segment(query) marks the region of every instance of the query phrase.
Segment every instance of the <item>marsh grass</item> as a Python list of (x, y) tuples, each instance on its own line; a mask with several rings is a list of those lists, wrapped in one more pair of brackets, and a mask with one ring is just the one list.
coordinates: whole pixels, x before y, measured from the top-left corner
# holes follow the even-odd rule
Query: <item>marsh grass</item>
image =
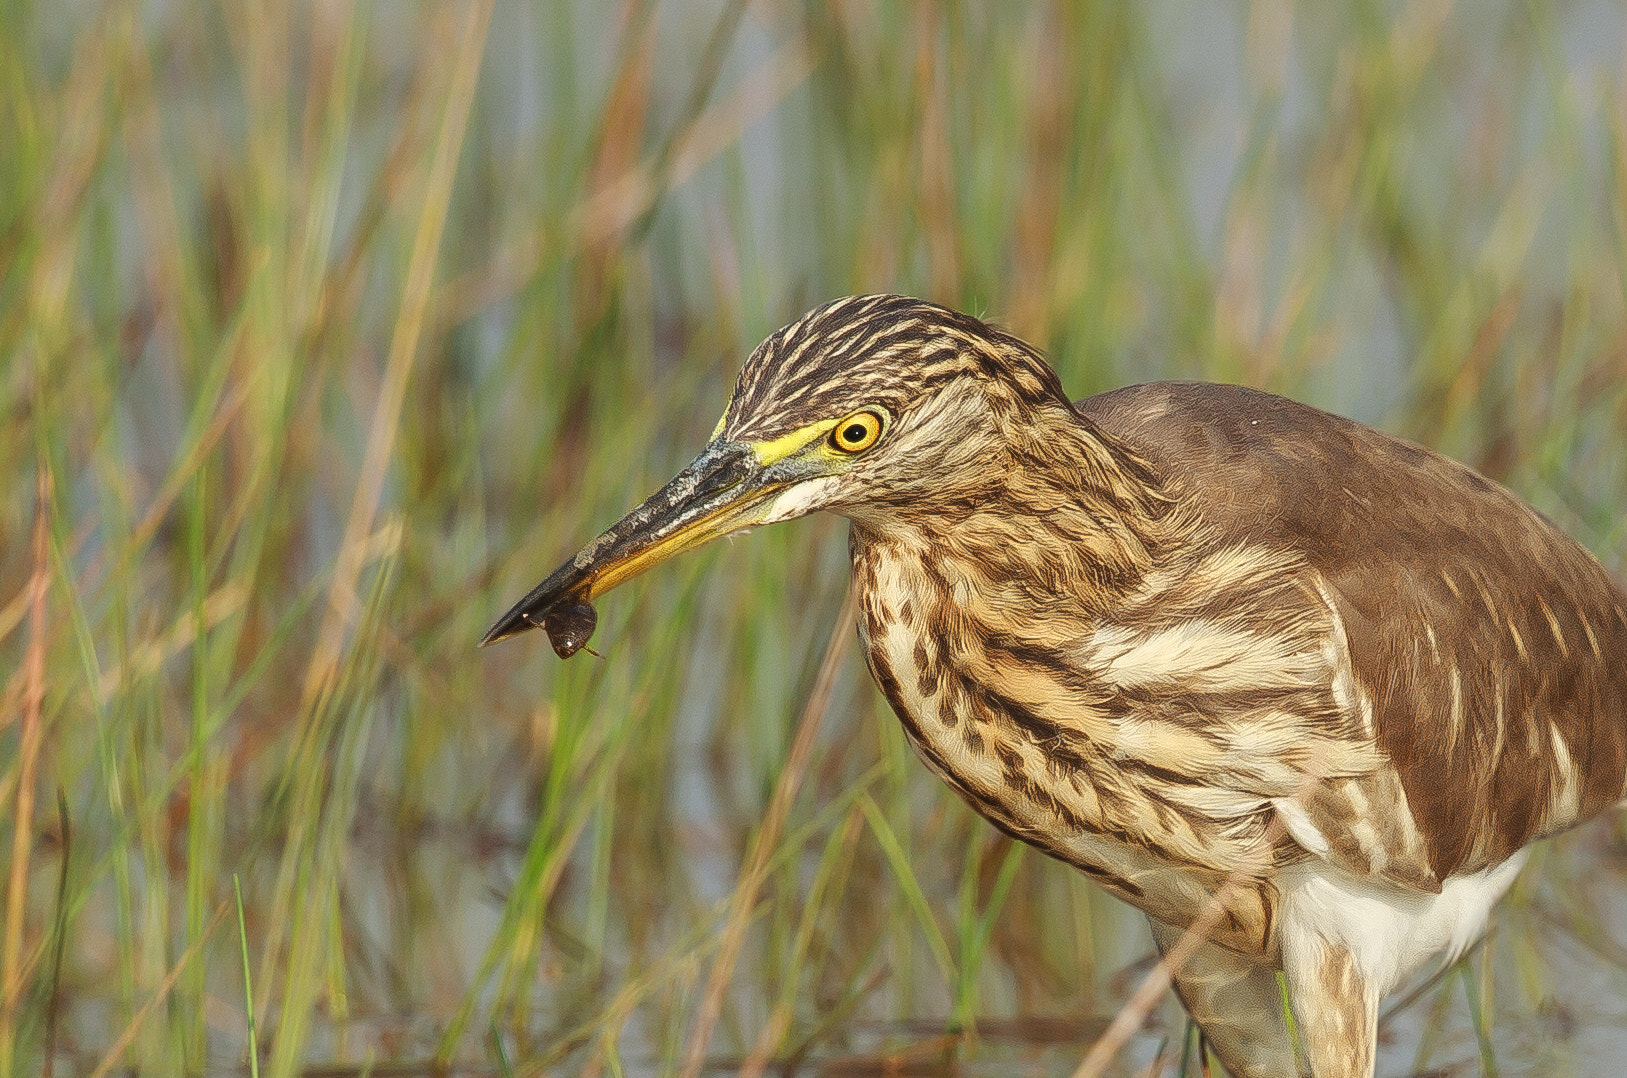
[[(1441, 447), (1512, 485), (1621, 572), (1627, 565), (1627, 108), (1621, 12), (1605, 4), (829, 4), (765, 2), (501, 5), (0, 4), (0, 592), (0, 1074), (243, 1073), (251, 993), (264, 1074), (676, 1074), (682, 1062), (745, 1073), (1067, 1073), (1143, 970), (1151, 946), (1135, 914), (978, 821), (916, 763), (852, 651), (834, 650), (820, 708), (809, 705), (847, 583), (841, 522), (813, 519), (685, 557), (604, 602), (594, 658), (561, 662), (529, 640), (476, 654), (472, 642), (508, 601), (683, 463), (710, 430), (746, 350), (816, 300), (867, 289), (912, 292), (996, 318), (1048, 349), (1076, 395), (1156, 376), (1237, 379), (1301, 397)], [(1388, 1023), (1385, 1073), (1596, 1074), (1627, 1040), (1627, 892), (1618, 822), (1551, 843), (1504, 906), (1495, 938)], [(1181, 1019), (1167, 1008), (1119, 1065), (1128, 1074), (1192, 1057)], [(799, 730), (817, 712), (794, 788), (767, 829)]]

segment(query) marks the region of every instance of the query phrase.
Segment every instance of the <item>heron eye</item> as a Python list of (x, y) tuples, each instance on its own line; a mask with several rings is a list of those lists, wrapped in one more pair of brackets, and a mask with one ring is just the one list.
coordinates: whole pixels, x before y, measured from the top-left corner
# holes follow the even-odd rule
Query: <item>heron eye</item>
[(861, 411), (841, 421), (832, 431), (831, 442), (833, 448), (846, 453), (859, 453), (871, 447), (879, 438), (882, 428), (881, 418), (875, 413), (870, 411)]

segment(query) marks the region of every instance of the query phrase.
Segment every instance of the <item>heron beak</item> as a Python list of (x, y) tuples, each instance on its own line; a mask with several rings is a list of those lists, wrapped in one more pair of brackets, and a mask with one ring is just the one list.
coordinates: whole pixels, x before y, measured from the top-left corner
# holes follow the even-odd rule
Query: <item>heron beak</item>
[(760, 522), (776, 494), (807, 475), (790, 460), (764, 465), (751, 445), (715, 439), (677, 476), (563, 564), (497, 620), (481, 641), (482, 647), (538, 627), (546, 627), (556, 651), (565, 658), (585, 644), (593, 629), (592, 600), (644, 571), (680, 553)]

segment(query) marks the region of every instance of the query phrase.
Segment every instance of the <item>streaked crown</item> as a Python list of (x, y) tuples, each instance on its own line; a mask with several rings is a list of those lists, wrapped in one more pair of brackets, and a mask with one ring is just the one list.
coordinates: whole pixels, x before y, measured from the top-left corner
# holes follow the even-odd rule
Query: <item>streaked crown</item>
[(926, 301), (903, 296), (881, 294), (846, 297), (825, 304), (768, 337), (744, 364), (723, 422), (723, 434), (734, 441), (753, 442), (774, 439), (818, 421), (843, 416), (866, 407), (884, 408), (894, 422), (906, 419), (947, 390), (966, 379), (1001, 397), (1030, 404), (1068, 404), (1060, 382), (1044, 361), (1027, 343), (972, 317)]

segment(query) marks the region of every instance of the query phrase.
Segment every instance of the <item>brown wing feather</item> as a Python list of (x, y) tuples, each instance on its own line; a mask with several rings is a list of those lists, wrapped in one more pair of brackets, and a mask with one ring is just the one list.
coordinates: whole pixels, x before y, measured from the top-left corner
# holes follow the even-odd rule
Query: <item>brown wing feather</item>
[(1344, 622), (1356, 676), (1372, 698), (1377, 744), (1397, 769), (1436, 879), (1497, 863), (1533, 839), (1562, 830), (1621, 799), (1627, 771), (1627, 597), (1591, 555), (1514, 495), (1453, 460), (1340, 417), (1257, 390), (1196, 382), (1132, 386), (1079, 403), (1085, 419), (1150, 462), (1228, 542), (1296, 549), (1331, 592)]

